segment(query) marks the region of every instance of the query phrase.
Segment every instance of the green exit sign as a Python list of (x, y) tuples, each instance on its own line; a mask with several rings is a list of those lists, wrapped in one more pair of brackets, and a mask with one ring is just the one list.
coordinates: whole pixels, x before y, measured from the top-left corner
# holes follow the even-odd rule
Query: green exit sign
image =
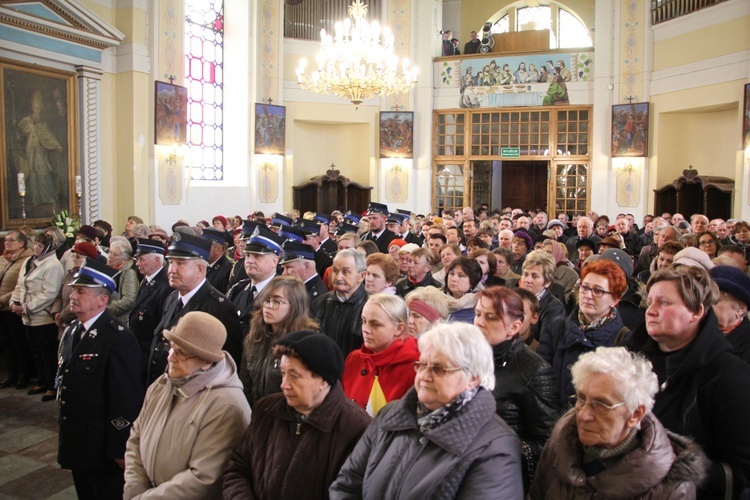
[(506, 158), (519, 158), (520, 156), (520, 148), (501, 148), (501, 157)]

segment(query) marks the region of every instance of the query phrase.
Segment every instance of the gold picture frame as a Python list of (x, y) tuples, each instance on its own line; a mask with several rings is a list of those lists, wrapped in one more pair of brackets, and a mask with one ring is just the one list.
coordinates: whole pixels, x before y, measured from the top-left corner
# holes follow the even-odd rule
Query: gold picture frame
[[(31, 227), (47, 226), (54, 215), (62, 210), (77, 211), (75, 192), (75, 177), (78, 173), (78, 145), (76, 73), (0, 59), (0, 121), (3, 125), (3, 132), (0, 136), (0, 221), (2, 228), (13, 228), (22, 226), (24, 222)], [(21, 196), (20, 184), (25, 184), (25, 196)], [(19, 178), (19, 174), (23, 174), (23, 183)]]

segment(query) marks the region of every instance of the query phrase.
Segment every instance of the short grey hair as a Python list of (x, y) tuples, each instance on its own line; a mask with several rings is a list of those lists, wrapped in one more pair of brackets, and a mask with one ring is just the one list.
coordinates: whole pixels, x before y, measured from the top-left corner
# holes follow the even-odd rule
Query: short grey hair
[(641, 355), (633, 353), (622, 347), (598, 347), (595, 351), (591, 351), (581, 355), (571, 369), (573, 386), (577, 389), (589, 375), (597, 373), (607, 375), (611, 378), (620, 393), (629, 410), (633, 412), (640, 406), (645, 406), (648, 411), (652, 410), (654, 403), (654, 397), (658, 390), (658, 380), (656, 375), (653, 371), (651, 362)]
[(135, 237), (148, 238), (151, 232), (149, 226), (141, 223), (135, 225), (132, 231)]
[(492, 348), (480, 330), (476, 326), (467, 323), (447, 322), (436, 325), (418, 338), (418, 347), (420, 352), (424, 352), (429, 349), (433, 349), (445, 355), (467, 374), (479, 377), (480, 386), (491, 392), (495, 386), (495, 380), (493, 354)]
[(110, 251), (114, 250), (118, 250), (122, 253), (122, 257), (126, 259), (132, 257), (132, 246), (127, 240), (123, 241), (118, 239), (110, 242)]
[(426, 286), (422, 287), (417, 287), (406, 295), (405, 300), (407, 305), (414, 300), (421, 300), (431, 307), (440, 315), (441, 319), (447, 318), (450, 313), (449, 300), (448, 296), (438, 288), (431, 286)]
[(334, 260), (341, 258), (350, 258), (354, 259), (355, 266), (358, 273), (366, 272), (367, 265), (366, 264), (366, 258), (364, 254), (360, 252), (355, 249), (346, 249), (337, 253)]

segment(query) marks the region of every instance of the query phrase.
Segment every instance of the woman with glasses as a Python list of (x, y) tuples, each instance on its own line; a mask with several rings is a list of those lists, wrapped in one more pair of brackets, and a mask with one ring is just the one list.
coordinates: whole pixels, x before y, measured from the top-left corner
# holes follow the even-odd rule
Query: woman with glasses
[(346, 461), (330, 489), (330, 499), (357, 498), (482, 498), (522, 499), (524, 495), (521, 476), (520, 441), (510, 427), (495, 414), (496, 404), (492, 392), (495, 382), (491, 348), (477, 327), (460, 323), (442, 323), (419, 337), (420, 358), (414, 365), (415, 372), (414, 385), (402, 398), (387, 405), (375, 418)]
[(578, 307), (574, 308), (569, 316), (560, 318), (549, 323), (542, 333), (537, 353), (551, 364), (556, 375), (560, 391), (560, 400), (563, 405), (567, 405), (567, 398), (575, 392), (573, 386), (569, 367), (575, 363), (581, 354), (595, 349), (600, 346), (612, 346), (619, 342), (628, 332), (616, 307), (622, 295), (627, 289), (627, 280), (625, 274), (617, 264), (610, 260), (600, 259), (585, 266), (582, 271), (580, 284), (578, 286)]
[(408, 310), (404, 299), (395, 295), (377, 294), (369, 297), (362, 310), (362, 347), (349, 353), (345, 361), (342, 382), (345, 394), (366, 410), (372, 416), (376, 415), (386, 403), (402, 397), (413, 384), (413, 372), (412, 363), (419, 358), (416, 339), (407, 334)]
[(681, 266), (677, 268), (657, 271), (647, 284), (648, 300), (645, 324), (634, 331), (630, 345), (631, 349), (641, 352), (652, 362), (661, 389), (656, 397), (653, 412), (666, 428), (675, 433), (693, 436), (711, 460), (707, 479), (700, 487), (699, 498), (739, 498), (744, 490), (750, 487), (750, 431), (747, 424), (750, 411), (750, 367), (732, 352), (732, 346), (720, 332), (716, 315), (712, 307), (720, 298), (719, 287), (702, 267)]
[(698, 235), (698, 248), (707, 254), (712, 259), (718, 256), (718, 251), (722, 246), (717, 237), (716, 234), (707, 231)]
[(245, 394), (251, 407), (255, 401), (269, 394), (280, 392), (281, 374), (277, 360), (273, 355), (273, 345), (287, 333), (303, 330), (316, 330), (319, 324), (309, 315), (309, 298), (303, 283), (294, 276), (277, 276), (263, 289), (256, 300), (261, 306), (253, 311), (248, 334), (244, 339), (242, 358), (239, 373), (240, 380), (243, 382)]
[(703, 480), (708, 462), (700, 447), (687, 438), (667, 432), (651, 411), (658, 388), (650, 362), (619, 347), (611, 348), (599, 347), (594, 351), (583, 354), (571, 369), (576, 394), (571, 395), (573, 408), (560, 419), (544, 449), (529, 496), (530, 499), (617, 498), (696, 498), (696, 485)]
[(524, 301), (518, 293), (505, 287), (495, 286), (478, 292), (474, 325), (480, 329), (493, 349), (494, 369), (496, 384), (493, 394), (497, 403), (497, 413), (519, 435), (522, 445), (524, 472), (524, 490), (528, 490), (540, 454), (561, 412), (556, 379), (551, 367), (547, 362), (529, 348), (519, 337), (524, 321), (525, 310)]
[(0, 389), (14, 387), (19, 390), (27, 387), (33, 370), (32, 365), (32, 357), (28, 342), (25, 336), (23, 323), (20, 316), (11, 312), (11, 295), (16, 286), (23, 263), (34, 253), (28, 247), (28, 238), (25, 234), (17, 230), (12, 230), (7, 233), (3, 241), (3, 252), (0, 258), (0, 340), (2, 344), (6, 362), (7, 377), (0, 384)]

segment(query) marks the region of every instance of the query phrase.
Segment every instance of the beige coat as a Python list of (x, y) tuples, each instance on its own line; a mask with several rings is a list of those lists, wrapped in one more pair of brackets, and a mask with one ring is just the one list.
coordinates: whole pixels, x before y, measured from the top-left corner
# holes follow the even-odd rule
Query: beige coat
[(180, 387), (173, 387), (166, 373), (149, 386), (143, 408), (133, 425), (125, 454), (126, 461), (124, 499), (144, 498), (221, 498), (221, 478), (235, 445), (240, 441), (250, 421), (250, 410), (232, 358), (225, 352), (224, 359)]
[(21, 267), (27, 258), (34, 254), (30, 249), (26, 248), (13, 260), (8, 260), (4, 257), (0, 255), (0, 311), (10, 311), (10, 298), (16, 286)]
[(53, 251), (48, 253), (36, 259), (33, 269), (26, 273), (26, 266), (28, 259), (24, 260), (21, 266), (18, 281), (11, 297), (11, 301), (19, 301), (23, 306), (22, 319), (25, 326), (40, 326), (54, 323), (54, 315), (62, 309), (60, 295), (64, 272), (63, 267)]

